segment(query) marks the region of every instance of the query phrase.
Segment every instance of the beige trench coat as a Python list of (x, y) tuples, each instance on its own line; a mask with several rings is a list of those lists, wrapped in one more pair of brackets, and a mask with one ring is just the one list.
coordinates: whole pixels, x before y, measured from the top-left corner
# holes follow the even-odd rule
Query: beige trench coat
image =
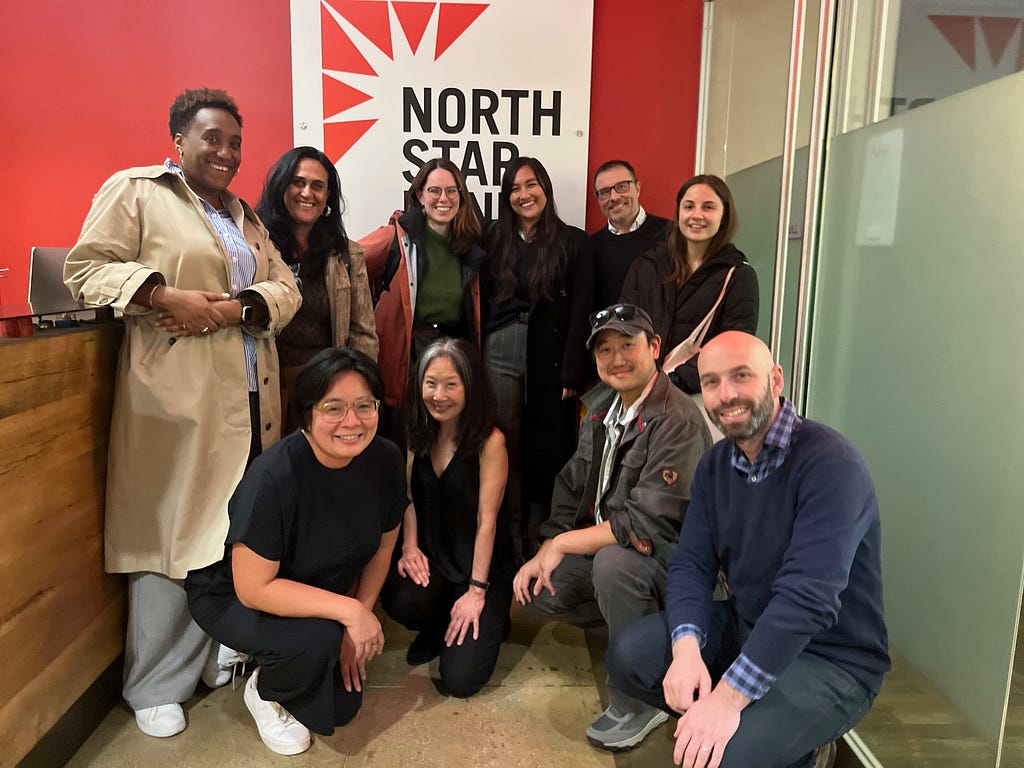
[[(105, 567), (108, 572), (154, 571), (176, 579), (221, 558), (228, 525), (227, 502), (244, 471), (251, 436), (246, 373), (241, 326), (234, 326), (203, 336), (181, 338), (172, 344), (170, 335), (154, 326), (156, 312), (130, 303), (137, 289), (152, 276), (174, 287), (237, 294), (232, 288), (229, 255), (198, 200), (181, 178), (160, 165), (120, 171), (108, 180), (95, 196), (78, 241), (68, 256), (64, 276), (71, 293), (89, 303), (110, 306), (125, 312), (125, 336), (120, 353), (110, 438), (105, 531)], [(261, 295), (269, 310), (269, 327), (249, 329), (256, 338), (262, 446), (270, 446), (279, 436), (281, 419), (275, 336), (297, 311), (301, 299), (290, 270), (284, 265), (264, 226), (249, 206), (226, 192), (223, 200), (256, 257), (257, 269), (251, 291)]]

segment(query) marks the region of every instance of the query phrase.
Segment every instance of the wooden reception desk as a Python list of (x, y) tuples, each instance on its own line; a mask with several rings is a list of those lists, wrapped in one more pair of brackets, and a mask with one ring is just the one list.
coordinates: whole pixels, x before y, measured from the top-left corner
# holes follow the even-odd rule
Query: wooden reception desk
[(124, 328), (120, 321), (100, 325), (38, 331), (30, 338), (0, 339), (0, 628), (0, 766), (16, 765), (123, 651), (126, 584), (124, 578), (103, 573), (103, 519), (108, 437), (117, 356)]

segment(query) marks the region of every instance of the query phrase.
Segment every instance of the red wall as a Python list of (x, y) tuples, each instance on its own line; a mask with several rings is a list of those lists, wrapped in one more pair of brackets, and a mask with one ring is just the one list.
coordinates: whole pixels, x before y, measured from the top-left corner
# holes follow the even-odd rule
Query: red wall
[[(681, 183), (693, 173), (696, 142), (697, 106), (700, 72), (703, 3), (698, 0), (646, 0), (632, 3), (613, 0), (595, 0), (589, 168), (590, 175), (605, 159), (622, 158), (632, 163), (642, 184), (641, 203), (650, 212), (671, 218), (674, 212), (676, 194)], [(595, 199), (591, 195), (587, 210), (587, 231), (591, 232), (604, 222)]]
[[(226, 0), (213, 4), (196, 0), (177, 0), (174, 4), (111, 0), (76, 3), (65, 0), (13, 0), (0, 4), (0, 45), (5, 63), (0, 99), (0, 186), (4, 191), (0, 214), (0, 267), (10, 267), (9, 279), (0, 281), (0, 301), (23, 302), (27, 291), (29, 250), (32, 245), (69, 246), (75, 241), (96, 189), (114, 170), (162, 161), (172, 150), (166, 114), (172, 98), (186, 87), (223, 87), (236, 98), (245, 122), (243, 165), (231, 189), (252, 202), (258, 196), (267, 167), (292, 142), (289, 10), (286, 0)], [(605, 158), (624, 157), (635, 164), (643, 183), (642, 203), (652, 212), (670, 215), (679, 183), (693, 171), (702, 5), (698, 0), (649, 0), (642, 5), (595, 0), (590, 152), (590, 174)], [(586, 215), (589, 231), (601, 224), (600, 211), (591, 198)]]

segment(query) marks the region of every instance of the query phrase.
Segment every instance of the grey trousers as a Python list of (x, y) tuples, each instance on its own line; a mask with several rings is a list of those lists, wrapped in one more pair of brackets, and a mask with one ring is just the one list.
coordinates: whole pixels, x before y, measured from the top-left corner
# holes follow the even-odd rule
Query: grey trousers
[[(624, 628), (636, 620), (664, 609), (667, 569), (655, 559), (615, 544), (603, 547), (593, 556), (567, 555), (551, 576), (556, 595), (544, 590), (527, 606), (541, 615), (580, 627), (594, 629), (606, 626), (610, 641)], [(609, 703), (621, 712), (639, 712), (646, 708), (645, 704), (608, 684)]]
[(503, 508), (504, 516), (512, 532), (516, 555), (520, 558), (530, 557), (530, 552), (524, 552), (524, 541), (527, 536), (523, 507), (522, 462), (522, 422), (525, 403), (527, 355), (527, 324), (523, 322), (512, 322), (488, 335), (484, 343), (483, 356), (489, 379), (495, 394), (500, 418), (505, 431), (509, 466)]
[(123, 696), (133, 710), (187, 701), (194, 692), (204, 665), (213, 648), (213, 640), (192, 620), (182, 582), (151, 571), (128, 574), (128, 614), (123, 685)]

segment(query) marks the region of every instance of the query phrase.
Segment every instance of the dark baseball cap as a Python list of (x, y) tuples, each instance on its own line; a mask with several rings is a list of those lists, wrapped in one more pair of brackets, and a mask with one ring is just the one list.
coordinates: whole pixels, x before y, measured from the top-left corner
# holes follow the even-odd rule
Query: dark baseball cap
[(589, 318), (591, 331), (586, 343), (586, 349), (591, 349), (598, 334), (605, 330), (614, 330), (624, 335), (635, 336), (644, 331), (652, 337), (655, 335), (651, 318), (643, 309), (631, 304), (615, 304), (591, 314)]

